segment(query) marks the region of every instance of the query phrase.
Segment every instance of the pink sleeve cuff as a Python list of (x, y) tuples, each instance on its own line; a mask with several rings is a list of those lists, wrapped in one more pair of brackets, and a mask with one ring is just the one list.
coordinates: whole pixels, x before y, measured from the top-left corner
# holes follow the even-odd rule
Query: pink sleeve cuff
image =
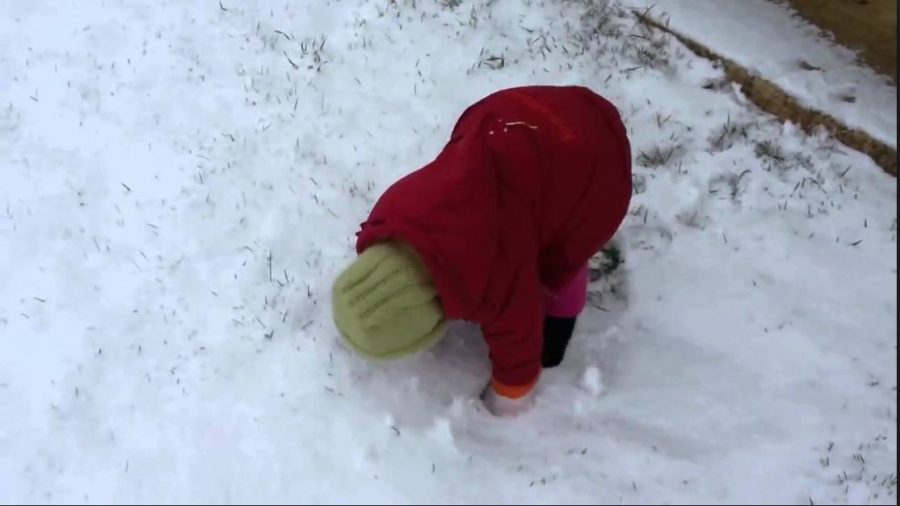
[(545, 315), (558, 318), (570, 318), (578, 316), (583, 310), (586, 304), (587, 299), (588, 269), (587, 264), (583, 269), (579, 270), (575, 277), (560, 288), (554, 292), (544, 290), (544, 299)]

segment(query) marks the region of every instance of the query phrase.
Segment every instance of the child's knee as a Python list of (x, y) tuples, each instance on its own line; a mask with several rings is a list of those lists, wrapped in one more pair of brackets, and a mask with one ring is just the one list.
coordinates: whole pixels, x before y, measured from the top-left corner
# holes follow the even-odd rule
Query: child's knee
[(569, 318), (578, 316), (585, 307), (587, 298), (588, 272), (587, 264), (585, 267), (579, 270), (575, 277), (556, 291), (551, 293), (545, 293), (545, 316), (561, 318)]

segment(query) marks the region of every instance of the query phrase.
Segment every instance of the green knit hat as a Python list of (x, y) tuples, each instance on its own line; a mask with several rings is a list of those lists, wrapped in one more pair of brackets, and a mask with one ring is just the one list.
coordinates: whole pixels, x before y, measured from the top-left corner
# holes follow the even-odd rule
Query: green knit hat
[(333, 318), (344, 340), (357, 351), (371, 358), (390, 359), (419, 352), (433, 345), (442, 337), (445, 325), (444, 314), (434, 284), (417, 254), (403, 243), (387, 242), (370, 246), (338, 277), (333, 288)]

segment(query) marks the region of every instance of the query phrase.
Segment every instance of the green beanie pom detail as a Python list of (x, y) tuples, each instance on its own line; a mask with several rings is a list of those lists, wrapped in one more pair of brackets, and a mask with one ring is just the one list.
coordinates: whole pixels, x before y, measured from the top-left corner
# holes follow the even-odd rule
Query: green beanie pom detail
[(410, 248), (396, 242), (385, 242), (368, 247), (337, 279), (333, 288), (333, 319), (345, 342), (362, 354), (370, 358), (387, 359), (397, 358), (425, 350), (435, 344), (443, 336), (445, 320), (438, 294), (429, 274), (416, 253)]

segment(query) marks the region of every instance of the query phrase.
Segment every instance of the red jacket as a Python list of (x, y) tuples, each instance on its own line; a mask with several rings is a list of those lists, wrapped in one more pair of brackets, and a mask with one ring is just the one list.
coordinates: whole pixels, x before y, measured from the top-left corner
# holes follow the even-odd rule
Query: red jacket
[(505, 385), (525, 385), (537, 380), (541, 367), (543, 311), (541, 289), (558, 289), (573, 277), (613, 235), (625, 217), (632, 193), (630, 146), (620, 117), (614, 105), (584, 87), (526, 87), (496, 92), (468, 108), (459, 119), (446, 146), (433, 162), (395, 182), (380, 198), (358, 235), (357, 252), (382, 239), (400, 239), (414, 247), (431, 273), (447, 317), (480, 323), (489, 348), (494, 380)]

